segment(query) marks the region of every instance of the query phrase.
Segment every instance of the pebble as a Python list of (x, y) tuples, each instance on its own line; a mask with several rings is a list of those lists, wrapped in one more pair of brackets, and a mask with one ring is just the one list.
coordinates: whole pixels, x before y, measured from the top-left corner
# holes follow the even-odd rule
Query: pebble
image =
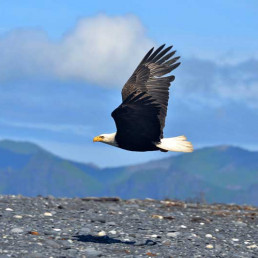
[(21, 219), (24, 218), (20, 215), (14, 215), (13, 217), (17, 219)]
[(13, 211), (13, 209), (9, 208), (4, 209), (7, 211)]
[(25, 231), (21, 228), (15, 228), (11, 229), (10, 233), (11, 231), (11, 233), (15, 233), (19, 234), (24, 232)]
[(167, 237), (170, 237), (175, 238), (179, 236), (180, 234), (180, 232), (169, 232), (168, 234), (167, 232)]
[(206, 248), (211, 249), (213, 249), (214, 248), (212, 244), (208, 244), (207, 246), (206, 244)]
[(187, 227), (185, 225), (181, 225), (180, 227), (186, 229)]
[(53, 230), (57, 232), (61, 231), (61, 229), (57, 228), (53, 228)]
[(97, 250), (94, 248), (93, 248), (89, 247), (91, 248), (87, 248), (84, 250), (87, 258), (88, 256), (91, 257), (98, 257), (102, 256), (102, 252)]
[(167, 240), (162, 241), (162, 245), (169, 246), (173, 243), (172, 242), (170, 239), (165, 239)]
[(107, 222), (106, 225), (111, 226), (116, 226), (116, 223), (112, 221), (113, 222)]
[(46, 240), (45, 243), (49, 246), (55, 248), (59, 248), (60, 246), (58, 243), (50, 239), (48, 240)]
[(115, 235), (117, 232), (115, 230), (111, 230), (110, 232), (109, 230), (109, 233)]
[(46, 212), (42, 215), (50, 217), (53, 216), (52, 213), (48, 212)]
[(255, 244), (249, 246), (245, 246), (249, 249), (258, 248), (258, 246)]
[(84, 227), (80, 229), (79, 234), (80, 235), (86, 235), (90, 234), (91, 230), (91, 229), (87, 227)]
[(158, 219), (163, 219), (164, 217), (160, 215), (155, 214), (150, 217)]
[(207, 238), (211, 238), (214, 237), (210, 234), (206, 234), (205, 237)]
[(232, 237), (232, 241), (236, 242), (240, 240), (239, 239), (233, 238)]
[(237, 226), (243, 227), (247, 226), (247, 224), (241, 221), (234, 221), (233, 223)]
[(98, 236), (106, 236), (106, 232), (104, 231), (100, 231), (98, 234)]

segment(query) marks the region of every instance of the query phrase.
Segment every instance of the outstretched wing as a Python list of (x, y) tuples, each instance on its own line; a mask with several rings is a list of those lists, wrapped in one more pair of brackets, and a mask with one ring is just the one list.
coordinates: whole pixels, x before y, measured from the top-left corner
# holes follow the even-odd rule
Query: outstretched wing
[(161, 133), (160, 126), (159, 118), (160, 108), (159, 104), (155, 103), (153, 99), (145, 93), (136, 94), (136, 92), (133, 92), (125, 99), (121, 105), (112, 112), (112, 116), (115, 121), (117, 129), (116, 140), (121, 144), (128, 147), (136, 148), (140, 145), (146, 146), (155, 142), (159, 142)]
[(159, 116), (161, 131), (162, 131), (165, 125), (165, 120), (167, 112), (167, 108), (169, 96), (169, 90), (170, 84), (175, 78), (173, 75), (165, 77), (162, 77), (169, 73), (180, 65), (180, 62), (176, 61), (181, 57), (173, 57), (176, 51), (169, 52), (172, 48), (172, 46), (168, 47), (164, 49), (165, 44), (161, 46), (153, 53), (154, 47), (148, 52), (124, 86), (122, 90), (122, 97), (123, 101), (133, 92), (139, 92), (137, 93), (146, 92), (155, 102), (159, 104), (161, 108)]

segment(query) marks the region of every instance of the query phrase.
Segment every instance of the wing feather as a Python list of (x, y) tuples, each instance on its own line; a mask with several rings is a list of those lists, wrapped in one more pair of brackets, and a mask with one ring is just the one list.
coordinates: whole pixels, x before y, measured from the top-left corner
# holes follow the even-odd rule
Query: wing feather
[(159, 118), (161, 131), (161, 138), (163, 135), (163, 129), (165, 125), (165, 120), (167, 112), (167, 108), (169, 96), (169, 88), (171, 83), (176, 78), (172, 75), (168, 76), (163, 76), (168, 74), (179, 66), (181, 62), (177, 62), (180, 57), (173, 57), (177, 51), (170, 52), (172, 45), (164, 49), (165, 44), (157, 48), (153, 53), (154, 47), (149, 51), (142, 60), (132, 75), (124, 86), (122, 90), (122, 97), (123, 101), (129, 96), (133, 93), (137, 95), (143, 92), (151, 97), (153, 101), (159, 105), (161, 109), (159, 114)]

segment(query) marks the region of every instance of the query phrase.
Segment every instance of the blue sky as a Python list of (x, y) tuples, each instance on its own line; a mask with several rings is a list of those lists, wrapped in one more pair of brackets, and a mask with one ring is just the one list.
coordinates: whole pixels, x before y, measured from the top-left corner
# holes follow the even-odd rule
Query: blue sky
[(120, 90), (148, 48), (165, 43), (172, 44), (181, 56), (182, 65), (174, 72), (176, 79), (171, 88), (171, 96), (165, 132), (165, 136), (169, 137), (185, 134), (193, 143), (195, 147), (222, 144), (231, 144), (257, 150), (258, 128), (258, 37), (257, 33), (258, 21), (257, 17), (258, 5), (257, 1), (158, 1), (130, 1), (126, 2), (114, 1), (48, 1), (38, 2), (25, 0), (20, 2), (0, 1), (0, 91), (0, 139), (4, 138), (33, 141), (53, 152), (64, 157), (85, 162), (92, 162), (100, 166), (113, 166), (136, 163), (172, 155), (157, 152), (143, 153), (128, 152), (101, 144), (92, 144), (92, 138), (96, 135), (115, 131), (115, 126), (110, 114), (121, 101)]

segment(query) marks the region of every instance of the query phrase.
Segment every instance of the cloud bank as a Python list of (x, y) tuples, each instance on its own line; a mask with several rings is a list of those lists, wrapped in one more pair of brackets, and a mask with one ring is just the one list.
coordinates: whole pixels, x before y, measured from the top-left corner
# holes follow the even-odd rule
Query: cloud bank
[[(22, 29), (14, 30), (0, 37), (0, 83), (26, 81), (35, 79), (41, 81), (50, 79), (57, 82), (80, 82), (97, 85), (108, 88), (121, 88), (135, 68), (148, 49), (154, 45), (153, 41), (146, 35), (145, 29), (141, 22), (133, 15), (111, 17), (103, 14), (93, 17), (81, 19), (77, 24), (58, 41), (51, 40), (45, 31)], [(213, 106), (224, 105), (227, 101), (243, 103), (253, 108), (258, 108), (258, 60), (254, 58), (235, 62), (218, 62), (214, 60), (207, 60), (196, 58), (182, 59), (182, 65), (175, 71), (176, 77), (176, 89), (175, 94), (179, 94), (180, 98), (190, 105), (201, 107), (205, 105)]]
[(132, 15), (112, 17), (104, 15), (99, 15), (94, 17), (81, 19), (74, 28), (73, 28), (58, 41), (52, 41), (44, 31), (24, 29), (20, 29), (14, 30), (0, 37), (0, 81), (5, 81), (36, 78), (55, 78), (61, 80), (78, 80), (100, 85), (105, 86), (116, 86), (123, 83), (132, 72), (136, 63), (140, 61), (145, 52), (155, 44), (146, 36), (144, 27), (138, 19)]
[(258, 60), (254, 59), (250, 59), (234, 64), (223, 64), (217, 63), (214, 61), (194, 58), (183, 60), (182, 65), (180, 68), (180, 72), (177, 77), (176, 80), (177, 91), (181, 98), (192, 105), (196, 103), (200, 107), (207, 106), (212, 106), (216, 107), (224, 105), (230, 102), (233, 103), (241, 103), (252, 108), (258, 108), (258, 104), (257, 100), (258, 96)]

